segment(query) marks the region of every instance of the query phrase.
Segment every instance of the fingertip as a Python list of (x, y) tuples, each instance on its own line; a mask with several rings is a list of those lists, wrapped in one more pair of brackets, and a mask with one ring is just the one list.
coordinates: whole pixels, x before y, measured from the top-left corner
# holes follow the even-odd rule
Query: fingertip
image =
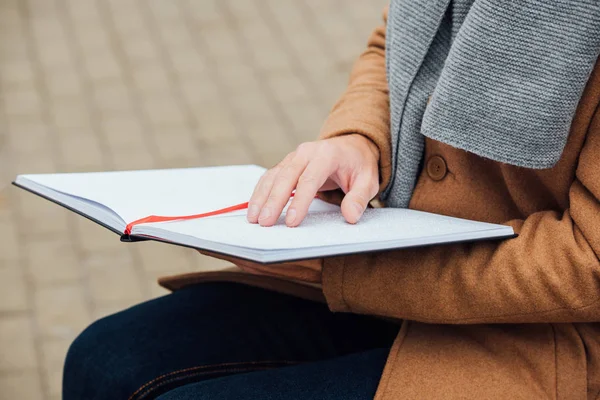
[(352, 201), (348, 202), (344, 202), (342, 205), (342, 214), (348, 223), (352, 224), (356, 224), (360, 219), (365, 209), (359, 203)]
[(275, 224), (269, 221), (259, 221), (258, 224), (262, 227), (270, 227), (274, 225)]
[(251, 204), (248, 209), (247, 220), (249, 222), (254, 224), (258, 222), (259, 215), (261, 210), (259, 206), (254, 204)]
[(292, 227), (296, 226), (297, 213), (295, 209), (293, 208), (288, 208), (286, 215), (285, 222), (288, 227)]
[(281, 211), (278, 213), (274, 213), (272, 209), (269, 207), (264, 207), (261, 211), (259, 216), (258, 217), (258, 223), (262, 226), (266, 227), (275, 225), (279, 216), (281, 212)]

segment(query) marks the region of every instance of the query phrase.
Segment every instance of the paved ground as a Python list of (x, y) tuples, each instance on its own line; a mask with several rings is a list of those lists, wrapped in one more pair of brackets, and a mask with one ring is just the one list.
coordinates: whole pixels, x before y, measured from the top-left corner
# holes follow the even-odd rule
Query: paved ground
[(92, 320), (164, 292), (154, 283), (157, 276), (211, 267), (214, 262), (191, 251), (152, 243), (120, 244), (116, 236), (85, 220), (37, 198), (4, 185), (15, 173), (158, 168), (253, 163), (270, 166), (301, 142), (314, 138), (331, 105), (343, 90), (352, 62), (363, 47), (370, 30), (378, 23), (384, 0), (0, 0), (0, 399), (60, 399), (61, 366), (69, 342)]

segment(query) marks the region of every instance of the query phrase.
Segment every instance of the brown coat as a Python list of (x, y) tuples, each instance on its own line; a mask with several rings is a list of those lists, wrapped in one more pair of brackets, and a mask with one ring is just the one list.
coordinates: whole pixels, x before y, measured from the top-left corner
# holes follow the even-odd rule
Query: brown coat
[[(600, 202), (600, 63), (590, 79), (577, 111), (566, 148), (559, 163), (550, 170), (530, 170), (493, 162), (433, 140), (426, 139), (425, 164), (409, 206), (414, 209), (489, 222), (511, 224), (519, 234), (519, 238), (498, 242), (477, 242), (326, 259), (323, 268), (323, 292), (332, 311), (370, 314), (403, 320), (399, 335), (392, 348), (377, 393), (376, 399), (600, 399)], [(322, 138), (357, 132), (372, 139), (381, 150), (382, 188), (390, 178), (389, 107), (384, 58), (385, 30), (383, 25), (373, 33), (366, 52), (357, 60), (347, 91), (335, 107), (324, 126)], [(204, 277), (197, 274), (190, 278), (197, 280), (217, 280), (213, 273)], [(163, 281), (168, 287), (175, 288), (186, 280)]]

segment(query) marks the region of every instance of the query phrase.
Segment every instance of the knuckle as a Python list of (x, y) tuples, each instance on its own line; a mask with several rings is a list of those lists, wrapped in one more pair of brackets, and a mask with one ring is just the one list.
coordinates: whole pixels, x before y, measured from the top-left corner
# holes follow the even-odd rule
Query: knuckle
[(295, 164), (289, 164), (289, 165), (281, 169), (281, 170), (277, 176), (277, 181), (280, 182), (285, 182), (287, 183), (293, 180), (297, 175), (297, 171), (299, 167), (299, 165)]
[(286, 165), (292, 160), (295, 158), (296, 154), (296, 152), (294, 151), (289, 153), (284, 157), (284, 159), (276, 166), (282, 167)]
[(305, 142), (298, 145), (296, 152), (299, 155), (306, 155), (311, 153), (314, 149), (314, 142)]
[(276, 173), (277, 173), (278, 169), (278, 167), (277, 166), (268, 170), (264, 173), (260, 179), (261, 182), (265, 182), (273, 178)]
[(302, 174), (299, 179), (298, 182), (299, 184), (304, 185), (308, 185), (312, 186), (316, 184), (317, 183), (317, 179), (314, 175), (310, 174)]
[(318, 152), (321, 154), (327, 155), (331, 155), (334, 151), (334, 144), (333, 144), (329, 141), (321, 141), (319, 144)]

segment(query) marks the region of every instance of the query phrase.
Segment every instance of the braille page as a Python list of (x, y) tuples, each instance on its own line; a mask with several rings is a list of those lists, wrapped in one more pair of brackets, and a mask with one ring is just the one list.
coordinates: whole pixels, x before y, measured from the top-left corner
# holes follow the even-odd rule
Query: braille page
[[(466, 220), (405, 209), (367, 209), (358, 224), (347, 224), (339, 211), (309, 214), (299, 227), (293, 228), (285, 227), (283, 215), (274, 227), (262, 227), (256, 224), (250, 224), (242, 217), (232, 217), (141, 225), (134, 230), (134, 234), (145, 234), (192, 246), (201, 245), (203, 241), (215, 243), (213, 250), (218, 251), (220, 245), (267, 251), (278, 251), (282, 253), (287, 250), (346, 246), (350, 252), (366, 243), (390, 243), (389, 248), (402, 247), (402, 241), (407, 245), (420, 245), (440, 242), (439, 238), (444, 238), (444, 242), (451, 241), (453, 237), (471, 240), (490, 237), (508, 236), (512, 234), (512, 228), (505, 226)], [(320, 254), (327, 255), (327, 250)]]
[[(17, 178), (17, 183), (24, 183), (28, 180), (44, 186), (52, 190), (96, 202), (112, 210), (128, 223), (150, 215), (175, 216), (197, 214), (222, 208), (249, 201), (256, 184), (264, 172), (264, 168), (253, 165), (236, 166), (178, 169), (59, 174), (22, 175)], [(246, 211), (236, 212), (245, 215)]]

